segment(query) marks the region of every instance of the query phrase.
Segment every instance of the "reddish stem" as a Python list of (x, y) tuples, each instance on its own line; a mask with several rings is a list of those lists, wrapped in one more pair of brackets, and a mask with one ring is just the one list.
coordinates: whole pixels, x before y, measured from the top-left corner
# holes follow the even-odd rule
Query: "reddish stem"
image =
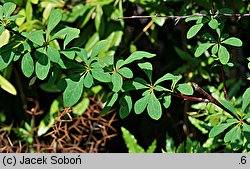
[(215, 14), (214, 3), (213, 5), (213, 0), (209, 1), (211, 2), (211, 9), (213, 16)]
[(228, 96), (228, 93), (226, 89), (226, 84), (225, 77), (225, 73), (223, 69), (223, 67), (221, 64), (220, 69), (221, 75), (223, 83), (224, 89), (223, 89), (225, 96), (225, 98), (229, 101), (230, 100)]

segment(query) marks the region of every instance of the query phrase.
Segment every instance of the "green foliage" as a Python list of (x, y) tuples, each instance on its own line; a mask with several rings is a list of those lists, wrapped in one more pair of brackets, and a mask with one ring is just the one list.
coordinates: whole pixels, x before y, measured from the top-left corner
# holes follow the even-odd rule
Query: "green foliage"
[(212, 17), (210, 18), (206, 16), (200, 16), (202, 17), (187, 18), (186, 21), (187, 22), (196, 20), (196, 24), (191, 27), (188, 31), (187, 34), (187, 38), (189, 39), (194, 37), (201, 30), (205, 23), (208, 23), (209, 27), (213, 30), (217, 30), (216, 31), (218, 38), (215, 37), (217, 36), (212, 35), (208, 32), (203, 35), (203, 36), (206, 41), (205, 43), (201, 43), (198, 47), (195, 52), (195, 57), (199, 57), (211, 47), (212, 47), (211, 54), (212, 52), (212, 56), (216, 57), (219, 59), (220, 63), (224, 65), (228, 64), (230, 59), (230, 55), (227, 48), (221, 44), (225, 44), (238, 47), (241, 47), (243, 44), (241, 40), (235, 37), (231, 37), (227, 36), (229, 34), (225, 34), (221, 35), (222, 34), (223, 24), (224, 26), (226, 20), (219, 20), (215, 18)]
[(56, 121), (58, 112), (62, 110), (63, 107), (60, 104), (58, 99), (56, 99), (56, 101), (55, 99), (51, 105), (49, 112), (40, 122), (37, 133), (38, 136), (42, 136), (44, 134), (53, 126), (55, 121)]
[(194, 25), (192, 26), (187, 33), (187, 39), (189, 39), (195, 36), (203, 26), (205, 24), (202, 23), (198, 23), (200, 24)]
[(186, 84), (178, 84), (176, 88), (177, 90), (186, 95), (193, 95), (194, 92), (192, 87), (190, 85)]
[(14, 130), (14, 131), (21, 139), (26, 141), (28, 144), (32, 144), (34, 140), (34, 129), (33, 131), (34, 125), (34, 120), (31, 120), (30, 124), (26, 122), (25, 121), (24, 126), (22, 129), (21, 127)]
[[(237, 68), (245, 61), (238, 61), (244, 57), (235, 58), (235, 50), (243, 46), (242, 40), (236, 37), (231, 36), (232, 32), (227, 27), (228, 23), (226, 17), (218, 14), (225, 14), (234, 13), (231, 9), (227, 8), (220, 2), (215, 3), (218, 10), (213, 13), (210, 9), (208, 1), (172, 1), (165, 2), (153, 0), (147, 0), (139, 1), (131, 0), (127, 2), (110, 0), (106, 1), (97, 1), (82, 3), (72, 3), (68, 1), (44, 1), (30, 0), (26, 2), (21, 1), (16, 4), (9, 2), (0, 5), (0, 87), (11, 94), (17, 96), (17, 91), (11, 83), (12, 72), (19, 78), (19, 68), (25, 77), (30, 79), (30, 87), (39, 86), (43, 91), (56, 93), (61, 96), (54, 100), (49, 111), (40, 122), (37, 134), (41, 136), (47, 132), (57, 119), (57, 112), (62, 111), (64, 107), (73, 107), (73, 115), (82, 115), (91, 103), (87, 93), (91, 91), (94, 86), (101, 85), (105, 93), (102, 115), (114, 108), (118, 109), (120, 118), (124, 119), (134, 112), (137, 115), (147, 112), (148, 116), (155, 121), (159, 120), (172, 103), (174, 95), (187, 100), (205, 102), (191, 105), (196, 112), (191, 112), (188, 119), (203, 135), (208, 134), (209, 138), (202, 146), (199, 141), (193, 141), (188, 137), (176, 147), (173, 139), (167, 135), (166, 152), (209, 152), (222, 145), (233, 151), (240, 151), (247, 152), (250, 148), (250, 117), (249, 113), (250, 95), (250, 89), (245, 79), (238, 80), (234, 77), (233, 81), (225, 80), (224, 70), (231, 78), (231, 68)], [(162, 62), (157, 64), (152, 64), (157, 58), (151, 51), (159, 52), (157, 45), (159, 33), (158, 29), (167, 22), (163, 17), (154, 17), (137, 37), (131, 40), (130, 30), (125, 25), (123, 20), (114, 20), (118, 17), (122, 17), (124, 12), (131, 9), (123, 8), (132, 3), (138, 5), (151, 16), (162, 15), (176, 15), (176, 9), (167, 5), (177, 5), (180, 10), (178, 15), (188, 15), (202, 9), (207, 10), (199, 12), (204, 15), (184, 19), (190, 27), (182, 38), (187, 38), (187, 41), (183, 39), (182, 48), (178, 47), (179, 43), (173, 42), (174, 47), (168, 46), (167, 51), (171, 56), (171, 49), (179, 56), (172, 60), (167, 57), (167, 63)], [(139, 146), (136, 140), (126, 129), (122, 127), (123, 137), (130, 152), (154, 152), (156, 145), (155, 140), (147, 151)], [(24, 126), (15, 132), (31, 145), (34, 137), (33, 120), (29, 124), (25, 121)], [(196, 81), (205, 84), (220, 84), (217, 89), (211, 86), (207, 86), (209, 93), (205, 94), (190, 84)], [(137, 50), (147, 43), (151, 43), (154, 50), (149, 49)], [(179, 65), (172, 73), (166, 73), (172, 65)], [(149, 42), (138, 41), (144, 33)], [(202, 99), (195, 96), (194, 89), (201, 94)], [(225, 94), (226, 88), (230, 88), (229, 99)], [(238, 4), (245, 13), (249, 12), (247, 8)], [(221, 72), (216, 72), (215, 67), (221, 67)], [(19, 79), (16, 83), (22, 92)], [(244, 77), (250, 76), (247, 72)], [(180, 19), (176, 19), (176, 25)], [(246, 66), (250, 69), (250, 63)], [(167, 65), (159, 66), (163, 63)], [(180, 109), (176, 108), (176, 113)], [(34, 83), (43, 83), (38, 85)]]
[(34, 63), (33, 59), (30, 54), (31, 53), (27, 53), (23, 56), (21, 64), (21, 68), (23, 72), (23, 74), (27, 77), (31, 77), (32, 73), (33, 75), (34, 69), (34, 65), (33, 67)]
[(195, 57), (199, 57), (200, 56), (206, 51), (214, 44), (211, 43), (206, 43), (199, 45), (200, 46), (196, 49), (195, 53)]
[(13, 95), (16, 95), (17, 93), (17, 92), (14, 86), (6, 79), (2, 76), (0, 74), (0, 87), (4, 90)]
[(123, 127), (121, 127), (122, 135), (126, 145), (128, 149), (128, 152), (131, 153), (153, 153), (155, 151), (156, 147), (156, 140), (154, 140), (148, 148), (149, 149), (145, 150), (138, 144), (136, 139), (128, 130)]
[(243, 98), (242, 109), (243, 112), (246, 111), (247, 106), (250, 104), (250, 88), (246, 89), (246, 90), (243, 95), (242, 98), (243, 96), (242, 100)]
[(189, 138), (191, 137), (187, 137), (185, 141), (180, 144), (176, 147), (175, 144), (174, 139), (167, 134), (166, 139), (166, 144), (165, 149), (166, 150), (162, 149), (162, 153), (198, 153), (209, 152), (212, 150), (207, 148), (206, 147), (206, 141), (202, 146), (201, 143), (197, 141), (193, 141)]
[(125, 93), (123, 96), (122, 95), (119, 101), (120, 106), (119, 113), (120, 117), (123, 119), (127, 117), (131, 111), (132, 110), (132, 106), (133, 102), (132, 104), (132, 99), (130, 95)]

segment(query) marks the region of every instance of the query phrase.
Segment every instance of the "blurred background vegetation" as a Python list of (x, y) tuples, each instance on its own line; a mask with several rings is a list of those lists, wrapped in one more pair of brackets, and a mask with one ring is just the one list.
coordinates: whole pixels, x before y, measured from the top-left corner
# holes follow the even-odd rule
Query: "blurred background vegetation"
[[(12, 95), (0, 89), (0, 128), (0, 152), (128, 152), (128, 149), (122, 135), (121, 127), (123, 126), (123, 136), (128, 135), (127, 130), (136, 138), (138, 144), (142, 147), (139, 151), (158, 152), (166, 151), (171, 152), (192, 152), (188, 146), (194, 147), (207, 142), (208, 134), (193, 125), (198, 123), (187, 115), (203, 110), (206, 106), (177, 98), (173, 98), (170, 108), (163, 110), (163, 117), (156, 122), (145, 115), (136, 115), (132, 113), (124, 120), (115, 115), (119, 108), (116, 104), (113, 111), (103, 117), (98, 116), (105, 99), (107, 86), (96, 86), (90, 90), (86, 90), (78, 104), (71, 109), (64, 108), (60, 97), (61, 93), (56, 91), (54, 87), (47, 83), (38, 80), (25, 78), (21, 72), (20, 63), (16, 62), (5, 69), (0, 73), (17, 89), (17, 96)], [(103, 55), (114, 55), (116, 60), (127, 57), (133, 52), (139, 50), (155, 53), (156, 57), (150, 60), (154, 67), (154, 77), (158, 78), (168, 72), (183, 75), (183, 82), (196, 82), (205, 89), (216, 95), (222, 90), (218, 68), (213, 66), (213, 62), (205, 56), (195, 58), (193, 54), (202, 37), (187, 40), (186, 35), (187, 31), (192, 25), (181, 20), (177, 23), (173, 20), (167, 20), (163, 18), (117, 20), (118, 17), (137, 15), (187, 15), (196, 13), (203, 10), (207, 11), (211, 10), (211, 0), (205, 0), (85, 0), (0, 0), (2, 4), (10, 1), (16, 3), (18, 7), (14, 13), (18, 13), (26, 17), (17, 19), (16, 23), (19, 27), (19, 31), (30, 31), (36, 29), (43, 29), (52, 8), (59, 9), (64, 16), (57, 29), (66, 25), (80, 29), (80, 37), (72, 42), (69, 46), (85, 47), (88, 53), (99, 40), (107, 39), (109, 43)], [(235, 18), (228, 18), (224, 31), (243, 40), (243, 48), (232, 48), (230, 52), (234, 57), (235, 67), (229, 69), (226, 73), (227, 83), (230, 98), (240, 96), (249, 85), (247, 78), (249, 74), (247, 56), (249, 56), (250, 21), (248, 17), (239, 19)], [(228, 8), (232, 9), (234, 13), (249, 13), (250, 5), (249, 0), (214, 0), (215, 9)], [(0, 37), (0, 47), (9, 42), (10, 32), (6, 30)], [(215, 152), (227, 151), (225, 147), (220, 148), (220, 143), (215, 147), (206, 151)], [(143, 72), (134, 64), (130, 65), (135, 74), (144, 76)], [(141, 95), (141, 91), (131, 94), (136, 101)], [(59, 46), (61, 41), (57, 42), (54, 46)], [(200, 34), (204, 34), (205, 28)]]

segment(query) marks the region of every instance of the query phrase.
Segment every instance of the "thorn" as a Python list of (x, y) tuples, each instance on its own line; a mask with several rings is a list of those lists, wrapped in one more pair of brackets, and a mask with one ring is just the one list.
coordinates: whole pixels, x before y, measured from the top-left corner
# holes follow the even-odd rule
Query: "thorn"
[(177, 25), (180, 20), (180, 18), (176, 18), (175, 21), (175, 25)]

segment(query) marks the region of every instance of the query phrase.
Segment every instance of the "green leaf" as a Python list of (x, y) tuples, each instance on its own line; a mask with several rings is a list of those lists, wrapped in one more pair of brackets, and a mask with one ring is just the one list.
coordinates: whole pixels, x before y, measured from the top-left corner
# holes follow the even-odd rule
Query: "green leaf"
[(169, 153), (175, 153), (176, 149), (176, 148), (174, 144), (174, 139), (167, 134), (166, 137), (166, 152)]
[(128, 152), (131, 153), (144, 153), (145, 151), (137, 142), (137, 141), (134, 136), (134, 135), (131, 134), (128, 130), (123, 127), (121, 127), (122, 135), (126, 145), (128, 149)]
[(42, 46), (44, 43), (43, 30), (36, 30), (28, 33), (26, 32), (22, 32), (23, 37), (24, 36), (34, 43), (40, 46)]
[(187, 33), (187, 39), (189, 39), (195, 36), (203, 26), (205, 24), (201, 23), (199, 24), (193, 25), (189, 30)]
[(203, 133), (201, 134), (207, 134), (208, 132), (209, 127), (204, 121), (200, 120), (199, 120), (190, 116), (188, 116), (189, 121), (199, 130)]
[(224, 14), (233, 14), (234, 12), (232, 9), (228, 8), (223, 8), (219, 10), (219, 13)]
[(92, 50), (93, 46), (100, 40), (100, 36), (99, 36), (98, 32), (96, 32), (92, 35), (91, 36), (90, 38), (89, 36), (87, 43), (85, 44), (85, 48), (88, 53)]
[(113, 73), (111, 77), (112, 77), (112, 82), (113, 86), (112, 90), (113, 92), (117, 92), (121, 90), (123, 82), (122, 76), (118, 73)]
[(49, 56), (49, 60), (55, 63), (58, 63), (60, 59), (60, 54), (58, 50), (53, 47), (52, 48), (49, 44), (49, 46), (47, 46), (47, 52), (46, 50), (47, 54), (48, 58)]
[(170, 106), (171, 102), (171, 95), (166, 95), (168, 96), (164, 96), (163, 99), (163, 104), (166, 109)]
[(159, 85), (155, 85), (157, 86), (154, 86), (154, 90), (157, 91), (161, 91), (159, 92), (164, 91), (166, 90), (166, 88)]
[(249, 121), (250, 119), (250, 113), (249, 113), (245, 115), (243, 119)]
[(192, 145), (192, 141), (189, 136), (186, 138), (186, 142), (185, 149), (186, 149), (185, 152), (188, 153), (192, 153), (194, 146)]
[(200, 44), (196, 50), (194, 55), (196, 56), (194, 57), (199, 57), (200, 56), (212, 46), (215, 44), (209, 43), (202, 43), (204, 44)]
[(194, 17), (190, 17), (185, 19), (185, 22), (194, 21), (199, 20), (197, 19), (202, 19), (204, 17), (200, 16), (196, 16)]
[(147, 108), (147, 111), (150, 117), (155, 120), (159, 120), (162, 114), (162, 110), (161, 105), (159, 101), (154, 94), (155, 93), (151, 93), (149, 97)]
[(119, 73), (124, 77), (128, 79), (131, 79), (133, 76), (133, 72), (131, 71), (132, 70), (126, 67), (122, 67), (122, 68), (118, 70), (118, 74)]
[(51, 64), (50, 66), (50, 61), (46, 55), (45, 54), (38, 51), (36, 51), (35, 54), (39, 59), (38, 60), (36, 63), (35, 70), (37, 76), (40, 80), (44, 80), (47, 76), (49, 72), (50, 68)]
[(215, 39), (210, 33), (206, 32), (202, 37), (203, 38), (206, 40), (208, 40), (214, 43), (218, 42), (215, 40)]
[(234, 124), (231, 123), (225, 123), (221, 124), (212, 128), (209, 133), (209, 137), (212, 138), (218, 135), (224, 131), (225, 130), (232, 125)]
[(247, 106), (250, 104), (250, 87), (248, 88), (247, 88), (242, 97), (243, 102), (242, 105), (242, 110), (243, 112), (246, 111)]
[(4, 6), (0, 5), (0, 17), (1, 21), (3, 18), (3, 14), (4, 10), (3, 12), (3, 7)]
[(63, 93), (63, 100), (64, 102), (67, 107), (71, 107), (72, 106), (78, 102), (82, 95), (83, 89), (83, 80), (82, 78), (78, 79), (74, 79), (66, 78), (67, 86), (64, 92)]
[(234, 138), (237, 133), (237, 128), (239, 127), (235, 126), (227, 132), (224, 138), (224, 142), (227, 142), (225, 143), (230, 142), (232, 141), (230, 140), (234, 140)]
[(143, 97), (150, 94), (150, 90), (145, 90), (142, 94)]
[(16, 14), (18, 15), (11, 15), (13, 16), (9, 17), (9, 20), (14, 21), (17, 19), (22, 18), (24, 18), (24, 16), (20, 14)]
[(160, 78), (154, 83), (155, 85), (167, 80), (172, 80), (173, 81), (176, 77), (176, 76), (170, 73), (165, 74), (163, 77)]
[(91, 88), (91, 92), (94, 92), (92, 93), (97, 94), (104, 88), (100, 85), (96, 85), (98, 86), (94, 86)]
[(13, 85), (6, 79), (2, 76), (0, 74), (0, 87), (7, 92), (13, 95), (16, 95), (17, 93), (17, 92)]
[(92, 6), (97, 6), (98, 5), (102, 6), (107, 5), (113, 2), (113, 0), (104, 0), (106, 1), (100, 0), (94, 0), (96, 1), (91, 1), (88, 3)]
[(237, 125), (238, 126), (236, 126), (232, 129), (225, 135), (224, 140), (226, 142), (230, 142), (232, 150), (235, 151), (240, 150), (238, 149), (242, 148), (243, 144), (243, 139), (242, 134), (241, 127)]
[(105, 67), (106, 66), (107, 67), (113, 65), (114, 65), (114, 55), (100, 55), (102, 56), (98, 58), (99, 62)]
[(218, 56), (221, 63), (225, 65), (226, 64), (227, 64), (230, 58), (230, 55), (228, 51), (225, 47), (221, 45), (219, 48), (218, 52)]
[(172, 81), (171, 88), (171, 90), (174, 90), (176, 83), (183, 77), (180, 75), (176, 76), (175, 75)]
[(0, 48), (5, 45), (9, 43), (10, 41), (10, 31), (6, 30), (4, 30), (2, 34), (0, 36)]
[(231, 37), (221, 42), (222, 43), (227, 44), (233, 46), (240, 47), (244, 44), (242, 42), (239, 38)]
[(149, 98), (150, 95), (149, 94), (145, 96), (135, 102), (134, 106), (134, 110), (136, 114), (141, 114), (146, 108), (148, 104), (149, 100), (150, 96)]
[(44, 134), (54, 125), (55, 121), (56, 120), (58, 116), (57, 115), (60, 110), (61, 112), (60, 106), (59, 99), (57, 99), (53, 101), (50, 107), (49, 113), (47, 113), (43, 119), (41, 121), (38, 128), (38, 133), (37, 131), (38, 136), (42, 136)]
[(242, 130), (244, 134), (244, 135), (246, 138), (248, 143), (250, 143), (250, 126), (244, 123), (243, 124)]
[(36, 82), (37, 78), (37, 76), (33, 76), (35, 77), (32, 77), (29, 83), (29, 86), (31, 86)]
[(111, 108), (114, 104), (118, 98), (118, 93), (114, 93), (111, 98), (107, 101), (107, 103), (100, 114), (101, 115), (106, 114)]
[(108, 46), (108, 41), (106, 40), (102, 40), (98, 42), (94, 45), (94, 46), (91, 53), (90, 58), (94, 58), (95, 57), (104, 49)]
[(67, 44), (68, 44), (74, 39), (79, 37), (80, 31), (79, 29), (70, 27), (65, 27), (67, 28), (62, 29), (55, 34), (53, 36), (51, 40), (51, 41), (55, 39), (61, 38), (64, 39), (63, 48), (64, 50)]
[(90, 88), (93, 84), (94, 83), (93, 78), (90, 72), (88, 72), (85, 77), (83, 81), (83, 83), (86, 88)]
[(215, 55), (218, 51), (219, 45), (217, 44), (213, 46), (211, 51), (213, 55), (214, 54)]
[(151, 58), (155, 56), (155, 54), (148, 53), (148, 52), (141, 51), (137, 51), (133, 53), (120, 65), (120, 67), (126, 64), (132, 63), (133, 62), (137, 60), (140, 60), (144, 58)]
[(86, 50), (87, 49), (80, 49), (80, 52), (77, 52), (78, 55), (83, 62), (87, 64), (88, 62), (88, 56)]
[(219, 100), (220, 103), (229, 110), (236, 116), (238, 117), (238, 115), (234, 107), (229, 101), (225, 100)]
[(16, 4), (15, 4), (11, 2), (6, 2), (8, 3), (4, 3), (3, 7), (3, 11), (5, 15), (5, 18), (8, 19), (12, 13), (13, 13), (16, 8)]
[(230, 67), (234, 67), (234, 63), (230, 62), (229, 62), (226, 64)]
[(152, 81), (152, 70), (153, 68), (151, 63), (150, 62), (146, 62), (144, 63), (139, 63), (138, 65), (146, 74), (150, 81), (151, 83)]
[(156, 143), (157, 143), (155, 138), (153, 141), (146, 151), (148, 153), (154, 153), (155, 150), (157, 146)]
[(132, 100), (130, 95), (126, 94), (124, 94), (119, 101), (120, 106), (119, 113), (120, 118), (123, 119), (127, 117), (130, 113), (132, 109)]
[(175, 46), (174, 48), (176, 52), (180, 57), (182, 60), (187, 61), (193, 63), (195, 63), (195, 59), (187, 52)]
[(187, 95), (193, 95), (194, 92), (192, 86), (191, 86), (187, 84), (178, 84), (177, 86), (177, 90), (181, 92), (182, 94)]
[(32, 73), (33, 75), (34, 69), (34, 62), (29, 52), (25, 54), (22, 59), (21, 63), (21, 67), (23, 74), (27, 77), (31, 77)]
[(90, 99), (88, 98), (83, 98), (78, 104), (73, 107), (73, 113), (80, 116), (84, 113), (85, 113), (85, 112), (87, 109), (90, 103)]
[(176, 152), (179, 153), (184, 153), (184, 142), (180, 144), (179, 145), (177, 148)]
[(103, 8), (102, 10), (101, 6), (97, 5), (99, 6), (96, 6), (96, 10), (95, 14), (96, 12), (94, 23), (95, 23), (95, 27), (98, 33), (100, 30), (100, 28), (102, 24), (103, 14)]
[(34, 4), (38, 4), (39, 0), (29, 0)]
[[(10, 49), (7, 51), (0, 51), (0, 70), (3, 70), (5, 68), (10, 64), (14, 57), (15, 53)], [(5, 46), (4, 46), (0, 49), (3, 50)], [(9, 47), (5, 48), (8, 49), (8, 48)]]
[(123, 65), (124, 60), (121, 59), (116, 62), (116, 67), (115, 65), (116, 69), (120, 69)]
[(48, 19), (46, 34), (46, 37), (48, 37), (52, 30), (57, 26), (60, 21), (62, 17), (61, 11), (60, 13), (58, 10), (54, 9), (52, 9), (50, 13), (50, 15)]
[(146, 80), (145, 82), (140, 80), (142, 79), (140, 78), (135, 78), (132, 83), (133, 86), (135, 90), (145, 89), (149, 87), (145, 84), (147, 84)]
[(229, 38), (230, 35), (228, 34), (223, 34), (221, 37), (220, 41), (222, 42), (223, 41), (228, 38)]
[(102, 69), (106, 66), (104, 65), (103, 65), (101, 61), (97, 58), (94, 58), (92, 61), (91, 59), (89, 60), (91, 64), (91, 68), (95, 69), (99, 69), (103, 71), (104, 73), (104, 69)]
[(218, 21), (215, 19), (211, 19), (208, 24), (212, 29), (217, 29), (218, 27)]
[(33, 9), (30, 1), (28, 1), (26, 2), (25, 11), (25, 16), (27, 22), (28, 20), (28, 22), (32, 20), (33, 13)]
[(109, 73), (105, 73), (102, 69), (92, 69), (91, 72), (92, 72), (92, 76), (97, 80), (101, 82), (107, 82), (105, 83), (110, 82), (111, 82), (111, 77)]
[(5, 27), (1, 25), (0, 28), (0, 36), (2, 34), (5, 29)]
[(70, 48), (71, 49), (66, 49), (62, 51), (59, 52), (61, 53), (69, 59), (72, 60), (76, 59), (75, 58), (75, 56), (76, 54), (74, 49)]

